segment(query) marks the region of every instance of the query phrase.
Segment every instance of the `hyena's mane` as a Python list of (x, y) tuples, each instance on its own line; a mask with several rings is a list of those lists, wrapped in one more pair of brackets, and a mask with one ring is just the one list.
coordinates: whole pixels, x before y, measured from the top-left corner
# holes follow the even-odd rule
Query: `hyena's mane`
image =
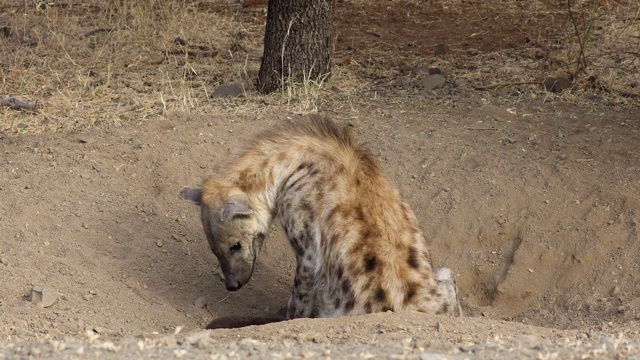
[(308, 137), (335, 142), (342, 146), (356, 150), (362, 147), (353, 137), (349, 127), (340, 126), (330, 119), (319, 115), (312, 115), (302, 119), (288, 121), (283, 123), (268, 131), (256, 139), (257, 142), (266, 141), (280, 141), (284, 138), (303, 138)]
[(271, 141), (277, 142), (289, 139), (297, 139), (314, 138), (329, 144), (334, 144), (337, 148), (341, 148), (350, 152), (357, 158), (357, 162), (352, 165), (359, 165), (367, 172), (371, 174), (378, 172), (379, 168), (371, 153), (367, 148), (365, 143), (357, 141), (353, 136), (350, 126), (341, 126), (329, 118), (318, 115), (312, 115), (301, 119), (289, 121), (281, 124), (273, 129), (268, 131), (249, 145), (249, 148), (255, 147), (257, 142)]

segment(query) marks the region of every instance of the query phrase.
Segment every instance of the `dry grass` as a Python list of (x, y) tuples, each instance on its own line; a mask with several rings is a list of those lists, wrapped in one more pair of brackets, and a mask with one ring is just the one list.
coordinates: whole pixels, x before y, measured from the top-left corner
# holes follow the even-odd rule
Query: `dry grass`
[(200, 113), (265, 112), (271, 106), (287, 106), (296, 111), (312, 111), (322, 89), (321, 84), (292, 85), (287, 93), (264, 97), (249, 93), (248, 97), (237, 99), (209, 99), (209, 93), (218, 85), (231, 82), (243, 83), (250, 90), (258, 69), (261, 49), (264, 13), (258, 10), (240, 12), (237, 3), (228, 1), (111, 1), (58, 2), (46, 8), (30, 1), (0, 5), (0, 24), (5, 24), (9, 36), (0, 35), (0, 73), (2, 77), (1, 96), (13, 94), (24, 100), (43, 100), (44, 106), (35, 114), (20, 112), (6, 108), (0, 109), (0, 129), (6, 131), (55, 130), (103, 124), (139, 123), (175, 110)]
[[(141, 123), (173, 111), (214, 114), (237, 113), (256, 114), (278, 109), (297, 113), (314, 112), (330, 103), (333, 110), (355, 111), (364, 91), (380, 83), (379, 79), (397, 76), (397, 62), (409, 62), (413, 54), (399, 54), (395, 49), (372, 42), (359, 49), (337, 48), (335, 58), (354, 57), (347, 66), (335, 66), (331, 82), (287, 83), (287, 88), (268, 96), (260, 96), (252, 89), (261, 57), (265, 15), (265, 8), (245, 9), (238, 2), (229, 0), (171, 1), (142, 0), (72, 1), (51, 2), (27, 0), (14, 0), (0, 3), (0, 96), (15, 95), (26, 101), (42, 100), (44, 104), (35, 114), (0, 107), (0, 131), (21, 132), (69, 129), (104, 124)], [(640, 85), (640, 4), (634, 1), (592, 0), (572, 1), (576, 24), (568, 22), (566, 3), (533, 1), (522, 13), (522, 2), (505, 0), (484, 6), (511, 16), (543, 17), (551, 13), (566, 20), (550, 25), (558, 29), (554, 37), (541, 30), (533, 35), (533, 41), (544, 54), (542, 58), (526, 53), (538, 50), (525, 48), (508, 51), (481, 52), (478, 56), (468, 57), (464, 50), (454, 50), (444, 57), (424, 57), (412, 60), (448, 69), (452, 76), (466, 78), (479, 84), (507, 81), (538, 80), (546, 74), (573, 74), (582, 91), (600, 91), (621, 104), (634, 100)], [(460, 1), (394, 1), (388, 3), (407, 11), (420, 8), (452, 14), (456, 17), (475, 16), (463, 10), (464, 3)], [(212, 99), (208, 97), (216, 86), (233, 82), (243, 84), (246, 96), (230, 99)], [(340, 6), (355, 6), (365, 4), (360, 0), (353, 0)], [(577, 71), (577, 59), (583, 59), (585, 66)], [(365, 25), (373, 19), (359, 19)], [(577, 56), (581, 48), (585, 57)]]
[(559, 73), (569, 74), (580, 84), (583, 90), (592, 89), (614, 96), (616, 102), (627, 103), (628, 98), (637, 98), (640, 92), (640, 3), (629, 1), (599, 0), (571, 0), (564, 3), (568, 19), (564, 41), (549, 52), (548, 65)]

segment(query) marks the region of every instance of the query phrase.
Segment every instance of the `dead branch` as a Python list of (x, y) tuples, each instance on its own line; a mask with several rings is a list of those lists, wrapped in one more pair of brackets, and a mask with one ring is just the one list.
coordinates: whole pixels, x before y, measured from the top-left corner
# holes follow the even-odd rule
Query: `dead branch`
[(187, 49), (181, 48), (183, 49), (171, 50), (167, 51), (166, 54), (175, 56), (178, 55), (186, 55), (190, 58), (201, 57), (214, 57), (218, 55), (220, 53), (216, 50), (193, 50)]
[(9, 107), (16, 110), (22, 110), (22, 109), (31, 111), (35, 111), (37, 107), (43, 104), (39, 101), (35, 101), (34, 103), (29, 103), (25, 101), (18, 99), (16, 96), (12, 95), (11, 96), (3, 98), (0, 103), (0, 105)]
[(86, 37), (102, 32), (113, 32), (123, 30), (127, 28), (125, 27), (112, 27), (108, 28), (98, 28), (90, 30), (86, 32), (81, 35), (82, 37)]
[(578, 42), (579, 46), (578, 67), (577, 72), (580, 72), (582, 70), (586, 70), (587, 65), (585, 56), (584, 52), (584, 48), (586, 40), (582, 38), (575, 19), (574, 14), (571, 7), (571, 0), (567, 0), (568, 11)]
[(489, 90), (505, 86), (509, 86), (528, 85), (537, 85), (542, 83), (539, 81), (522, 81), (520, 82), (505, 82), (492, 84), (484, 86), (474, 86), (472, 87), (476, 90)]

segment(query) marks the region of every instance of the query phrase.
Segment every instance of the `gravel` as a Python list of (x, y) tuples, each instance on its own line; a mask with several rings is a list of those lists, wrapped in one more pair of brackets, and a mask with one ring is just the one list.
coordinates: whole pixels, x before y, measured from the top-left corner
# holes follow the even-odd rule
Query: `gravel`
[(534, 335), (520, 335), (504, 340), (497, 335), (480, 341), (455, 343), (407, 336), (404, 340), (362, 343), (316, 343), (312, 340), (281, 339), (268, 341), (251, 338), (242, 338), (231, 341), (217, 339), (214, 331), (200, 331), (182, 335), (172, 335), (143, 339), (127, 337), (117, 341), (101, 341), (98, 334), (87, 332), (86, 339), (72, 338), (57, 340), (45, 338), (27, 341), (0, 341), (0, 359), (25, 359), (29, 358), (70, 359), (91, 357), (105, 359), (154, 358), (223, 359), (313, 359), (317, 358), (332, 359), (500, 359), (640, 359), (640, 338), (630, 339), (621, 334), (605, 333), (582, 333), (578, 335), (552, 339)]

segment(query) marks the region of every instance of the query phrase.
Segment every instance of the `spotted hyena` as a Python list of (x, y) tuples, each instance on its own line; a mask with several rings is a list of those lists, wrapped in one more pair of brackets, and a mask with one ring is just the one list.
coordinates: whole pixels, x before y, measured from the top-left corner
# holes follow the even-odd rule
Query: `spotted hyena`
[(179, 193), (182, 199), (200, 205), (202, 222), (210, 247), (221, 265), (227, 290), (236, 291), (250, 280), (261, 248), (270, 230), (272, 218), (279, 219), (294, 250), (297, 261), (295, 280), (286, 311), (286, 318), (311, 317), (331, 317), (387, 311), (412, 310), (431, 313), (461, 315), (454, 278), (450, 270), (443, 267), (434, 274), (427, 245), (413, 212), (367, 150), (351, 136), (350, 131), (325, 118), (312, 117), (287, 124), (260, 136), (214, 168), (214, 175), (205, 180), (199, 189), (186, 187)]

